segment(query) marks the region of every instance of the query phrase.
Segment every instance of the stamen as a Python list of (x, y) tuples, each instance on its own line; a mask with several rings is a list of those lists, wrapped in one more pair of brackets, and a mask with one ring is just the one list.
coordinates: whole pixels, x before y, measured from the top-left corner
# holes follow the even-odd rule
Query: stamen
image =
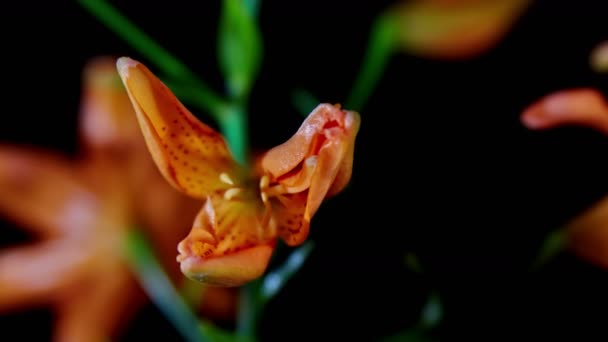
[(241, 188), (231, 188), (227, 190), (226, 191), (224, 194), (224, 199), (229, 200), (233, 199), (233, 198), (239, 194), (242, 190)]
[(284, 194), (288, 192), (286, 188), (282, 185), (280, 184), (278, 184), (271, 187), (270, 187), (265, 191), (263, 192), (269, 197), (274, 197), (279, 195)]
[(261, 190), (265, 190), (269, 185), (269, 177), (267, 175), (263, 175), (265, 176), (261, 177), (259, 186)]
[(219, 176), (220, 180), (225, 183), (230, 185), (234, 185), (234, 183), (233, 181), (227, 173), (221, 173)]

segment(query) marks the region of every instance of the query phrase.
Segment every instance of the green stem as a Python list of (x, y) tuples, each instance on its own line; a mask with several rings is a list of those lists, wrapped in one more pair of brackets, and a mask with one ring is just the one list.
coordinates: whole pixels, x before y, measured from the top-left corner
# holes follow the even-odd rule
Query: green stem
[(310, 113), (321, 101), (311, 93), (303, 89), (297, 89), (292, 92), (292, 102), (296, 108), (299, 113), (306, 117), (310, 114)]
[(371, 34), (363, 61), (362, 67), (354, 83), (354, 86), (346, 102), (345, 108), (360, 111), (366, 103), (372, 91), (376, 86), (382, 74), (393, 51), (397, 36), (397, 28), (396, 19), (389, 15), (379, 17), (373, 25)]
[(239, 292), (239, 301), (238, 306), (239, 308), (237, 320), (237, 334), (240, 340), (253, 341), (257, 341), (257, 329), (260, 313), (262, 309), (259, 303), (259, 292), (261, 280), (259, 279), (242, 286)]
[(217, 95), (184, 64), (178, 59), (156, 42), (115, 8), (104, 0), (77, 0), (80, 4), (102, 23), (137, 50), (166, 75), (173, 79), (183, 82), (191, 83), (195, 86), (197, 95), (199, 98), (198, 103), (206, 110), (214, 114), (218, 113), (224, 101)]
[(259, 12), (260, 5), (261, 0), (243, 0), (244, 5), (247, 9), (250, 14), (254, 17), (257, 17)]
[(189, 308), (187, 304), (179, 294), (164, 271), (153, 252), (153, 248), (142, 233), (134, 228), (127, 237), (127, 259), (133, 270), (137, 275), (143, 287), (151, 299), (163, 313), (166, 318), (171, 322), (187, 341), (192, 342), (205, 342), (210, 340), (203, 333), (199, 326), (198, 318)]
[(545, 239), (542, 244), (538, 254), (535, 259), (530, 268), (530, 271), (538, 271), (541, 267), (545, 265), (552, 259), (565, 249), (567, 244), (567, 228), (560, 228), (550, 233)]
[(239, 163), (244, 166), (249, 166), (248, 131), (248, 117), (243, 104), (235, 104), (226, 107), (220, 118), (219, 122), (220, 130), (227, 140), (234, 158)]

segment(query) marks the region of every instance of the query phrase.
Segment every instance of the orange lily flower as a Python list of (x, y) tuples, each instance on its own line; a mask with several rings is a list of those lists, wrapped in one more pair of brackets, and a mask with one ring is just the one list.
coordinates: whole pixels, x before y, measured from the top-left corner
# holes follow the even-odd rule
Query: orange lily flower
[(408, 52), (425, 57), (444, 59), (464, 59), (476, 57), (496, 45), (507, 33), (529, 3), (529, 0), (414, 0), (402, 2), (391, 11), (400, 26), (399, 33), (399, 40), (402, 47)]
[(567, 232), (568, 246), (576, 255), (589, 262), (604, 268), (608, 268), (608, 196), (604, 198), (570, 222), (567, 226)]
[[(81, 113), (81, 136), (84, 148), (80, 157), (75, 159), (35, 148), (0, 145), (0, 211), (22, 227), (34, 233), (41, 241), (25, 246), (12, 247), (0, 251), (0, 310), (5, 311), (18, 307), (44, 304), (54, 306), (56, 314), (55, 341), (97, 341), (118, 335), (146, 298), (123, 258), (124, 242), (127, 231), (137, 224), (145, 228), (167, 269), (174, 269), (174, 253), (167, 254), (187, 231), (187, 218), (199, 209), (199, 203), (174, 191), (162, 178), (147, 153), (127, 95), (116, 72), (114, 58), (103, 58), (86, 65)], [(227, 306), (235, 307), (234, 300), (223, 291), (218, 298), (225, 302), (221, 305), (215, 302), (213, 292), (206, 296), (210, 305), (203, 305), (203, 312), (212, 314), (215, 307), (224, 315)], [(172, 278), (178, 284), (184, 277), (174, 271)]]
[[(578, 88), (559, 91), (544, 97), (527, 108), (521, 116), (522, 121), (529, 129), (547, 129), (569, 125), (588, 127), (608, 135), (608, 104), (600, 92), (594, 89), (586, 88)], [(566, 227), (567, 247), (580, 257), (602, 267), (608, 267), (608, 197), (606, 197), (574, 219)]]
[(597, 46), (592, 52), (591, 57), (591, 64), (594, 70), (601, 72), (608, 72), (608, 41), (604, 41)]
[(559, 91), (546, 96), (529, 106), (521, 115), (521, 119), (525, 126), (531, 129), (545, 129), (568, 125), (575, 125), (589, 127), (598, 131), (608, 134), (608, 104), (601, 93), (595, 89), (587, 88), (578, 88)]
[(357, 113), (327, 104), (322, 104), (315, 108), (292, 138), (261, 156), (252, 171), (236, 163), (221, 135), (200, 121), (185, 108), (166, 86), (142, 64), (124, 56), (118, 60), (117, 67), (134, 106), (142, 131), (154, 160), (167, 181), (181, 192), (203, 201), (204, 205), (194, 220), (190, 233), (178, 246), (178, 260), (185, 275), (200, 282), (221, 286), (239, 286), (262, 275), (266, 268), (277, 238), (281, 237), (288, 245), (294, 246), (302, 243), (308, 235), (310, 221), (324, 199), (341, 191), (349, 181), (351, 176), (355, 138), (359, 127), (360, 119)]

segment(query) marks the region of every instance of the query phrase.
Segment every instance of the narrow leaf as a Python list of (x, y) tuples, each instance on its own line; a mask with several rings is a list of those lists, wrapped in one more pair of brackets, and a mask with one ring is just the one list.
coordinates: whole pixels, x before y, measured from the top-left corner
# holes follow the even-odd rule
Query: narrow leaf
[(218, 32), (218, 57), (220, 66), (226, 80), (226, 85), (231, 96), (236, 99), (241, 99), (246, 98), (251, 88), (258, 71), (262, 57), (262, 42), (261, 35), (254, 16), (248, 9), (243, 0), (223, 0), (223, 7)]
[(200, 329), (198, 320), (195, 314), (190, 310), (185, 302), (174, 287), (154, 254), (151, 246), (143, 234), (136, 230), (132, 230), (127, 237), (127, 259), (147, 294), (164, 315), (171, 322), (187, 341), (192, 342), (205, 342), (211, 340), (203, 335), (203, 331)]
[(314, 248), (314, 242), (309, 241), (296, 249), (291, 253), (283, 264), (267, 274), (264, 278), (261, 289), (261, 298), (262, 302), (266, 302), (275, 296), (283, 287), (287, 282), (302, 266)]
[(354, 86), (346, 102), (346, 108), (357, 111), (361, 111), (382, 75), (389, 59), (396, 45), (397, 39), (397, 24), (394, 17), (389, 15), (378, 17), (372, 28), (370, 37), (363, 60), (363, 64), (355, 81)]

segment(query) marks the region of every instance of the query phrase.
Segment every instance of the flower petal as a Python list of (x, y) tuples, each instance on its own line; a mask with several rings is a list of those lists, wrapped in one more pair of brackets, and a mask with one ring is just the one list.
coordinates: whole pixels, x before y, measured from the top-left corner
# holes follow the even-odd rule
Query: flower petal
[(88, 228), (97, 218), (97, 200), (81, 180), (80, 176), (71, 165), (71, 161), (52, 154), (30, 148), (9, 146), (0, 146), (0, 210), (7, 216), (16, 221), (25, 228), (43, 235), (54, 236), (62, 233), (76, 233)]
[(278, 199), (282, 206), (278, 206), (278, 218), (279, 234), (289, 245), (296, 245), (302, 243), (307, 235), (310, 220), (326, 197), (336, 194), (344, 188), (351, 178), (355, 139), (359, 129), (360, 121), (359, 115), (355, 112), (341, 110), (339, 107), (326, 104), (321, 104), (311, 112), (298, 131), (286, 142), (270, 150), (262, 157), (261, 164), (262, 171), (272, 176), (270, 184), (278, 184), (278, 188), (289, 194), (305, 192), (306, 198), (303, 204), (300, 197), (294, 197), (290, 198), (279, 195)]
[(608, 72), (608, 41), (605, 41), (596, 46), (591, 55), (591, 64), (594, 70), (598, 72)]
[[(271, 174), (275, 180), (291, 178), (295, 172), (299, 172), (302, 168), (306, 169), (305, 161), (310, 157), (316, 156), (323, 145), (340, 138), (343, 144), (353, 144), (360, 125), (360, 118), (357, 112), (343, 110), (336, 106), (328, 104), (320, 104), (308, 116), (294, 135), (288, 141), (269, 150), (261, 159), (261, 166), (263, 171)], [(350, 177), (350, 169), (345, 165), (343, 170), (340, 170), (340, 175), (345, 178), (347, 182)], [(345, 183), (342, 178), (339, 183)]]
[(588, 209), (567, 225), (568, 239), (568, 245), (571, 250), (580, 257), (603, 268), (608, 268), (608, 197), (605, 197), (592, 207)]
[(567, 125), (576, 125), (588, 127), (599, 131), (608, 134), (608, 104), (600, 92), (594, 89), (584, 88), (563, 90), (544, 97), (527, 108), (522, 114), (521, 119), (524, 125), (530, 129), (547, 129)]
[(144, 304), (145, 297), (126, 265), (112, 264), (101, 268), (97, 267), (96, 272), (87, 279), (81, 281), (64, 293), (66, 297), (59, 305), (54, 334), (56, 341), (102, 341), (109, 338), (116, 340), (129, 324), (139, 308)]
[(221, 286), (238, 286), (260, 276), (265, 270), (273, 250), (276, 231), (273, 226), (268, 224), (267, 213), (260, 200), (243, 199), (235, 198), (229, 200), (219, 196), (210, 196), (196, 218), (191, 232), (178, 246), (179, 255), (178, 260), (181, 264), (181, 271), (190, 278), (207, 284)]
[(214, 130), (201, 122), (185, 108), (167, 87), (142, 64), (126, 57), (122, 57), (117, 62), (117, 68), (130, 97), (146, 142), (155, 162), (164, 176), (174, 187), (190, 196), (201, 199), (219, 189), (225, 189), (228, 185), (220, 180), (220, 174), (225, 173), (233, 180), (236, 165), (222, 136)]
[(457, 1), (433, 0), (418, 0), (416, 1), (404, 1), (394, 9), (394, 15), (400, 26), (400, 44), (408, 52), (427, 57), (446, 59), (458, 59), (471, 58), (481, 54), (496, 45), (502, 37), (506, 35), (510, 28), (529, 3), (529, 0), (461, 0)]
[(111, 57), (98, 57), (88, 62), (83, 73), (83, 86), (82, 101), (80, 111), (80, 132), (84, 145), (93, 149), (125, 149), (134, 145), (139, 146), (144, 144), (137, 122), (134, 111), (129, 98), (116, 69), (116, 59)]
[(18, 247), (5, 250), (0, 254), (0, 310), (28, 304), (38, 304), (49, 300), (60, 291), (66, 290), (70, 284), (78, 281), (95, 266), (88, 247), (84, 244), (78, 245), (73, 241), (56, 240), (46, 242), (24, 247)]
[(308, 192), (300, 192), (300, 193), (281, 195), (275, 200), (279, 203), (274, 203), (273, 208), (274, 219), (277, 221), (278, 233), (282, 240), (289, 246), (297, 246), (304, 242), (309, 235), (310, 217), (305, 218), (305, 214), (307, 207), (307, 203)]

